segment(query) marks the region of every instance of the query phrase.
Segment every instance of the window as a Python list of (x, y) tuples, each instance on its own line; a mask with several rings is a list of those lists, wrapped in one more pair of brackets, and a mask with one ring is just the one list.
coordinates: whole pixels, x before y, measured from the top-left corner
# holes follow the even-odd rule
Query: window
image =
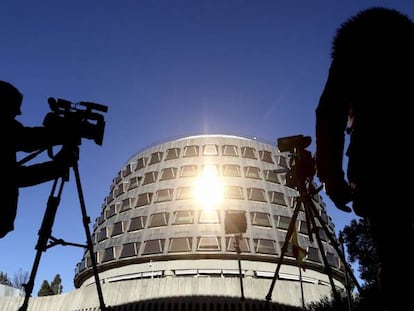
[(200, 211), (199, 219), (199, 223), (219, 223), (219, 216), (217, 211), (215, 210), (209, 211), (205, 210), (201, 210), (203, 211)]
[(129, 190), (133, 189), (137, 187), (138, 187), (141, 179), (141, 177), (132, 177), (129, 181), (128, 191)]
[(120, 258), (131, 257), (138, 255), (140, 244), (139, 242), (135, 242), (131, 243), (127, 243), (123, 245), (122, 250), (120, 256)]
[(264, 170), (263, 172), (265, 180), (271, 182), (276, 183), (280, 183), (277, 175), (274, 170)]
[(194, 157), (199, 155), (199, 146), (193, 145), (189, 146), (186, 146), (184, 149), (184, 157)]
[(169, 213), (154, 213), (156, 214), (152, 214), (150, 217), (149, 227), (155, 227), (164, 226), (168, 225), (169, 215)]
[(175, 225), (182, 224), (192, 224), (194, 221), (194, 211), (187, 210), (189, 211), (175, 211), (173, 215), (173, 222), (171, 222)]
[(248, 166), (246, 167), (244, 167), (244, 173), (246, 178), (249, 178), (260, 179), (260, 174), (259, 176), (260, 169), (258, 167), (254, 167)]
[(168, 167), (170, 168), (166, 168), (162, 169), (161, 174), (160, 180), (164, 180), (175, 179), (177, 175), (177, 168), (173, 167)]
[(86, 260), (84, 259), (82, 259), (80, 263), (77, 264), (77, 268), (75, 272), (75, 274), (76, 274), (84, 270), (85, 268), (86, 270)]
[(142, 157), (138, 159), (137, 160), (136, 170), (141, 169), (147, 165), (147, 159), (146, 157)]
[(131, 219), (128, 231), (135, 231), (143, 229), (145, 227), (147, 218), (146, 216), (139, 216)]
[(332, 253), (328, 252), (326, 254), (326, 258), (328, 262), (329, 265), (337, 268), (339, 267), (339, 258)]
[(263, 161), (270, 163), (274, 163), (273, 159), (272, 158), (272, 153), (268, 151), (264, 150), (260, 150), (259, 153), (260, 159)]
[(110, 204), (114, 199), (112, 191), (111, 191), (110, 195), (109, 195), (105, 198), (105, 202), (106, 204)]
[(113, 204), (109, 206), (105, 212), (105, 218), (107, 219), (115, 215), (116, 213), (115, 204)]
[(178, 200), (183, 199), (192, 199), (193, 195), (192, 191), (192, 187), (180, 187), (182, 188), (177, 188), (177, 195), (176, 199)]
[(241, 177), (241, 174), (239, 165), (234, 165), (228, 164), (223, 166), (223, 176), (234, 177)]
[(328, 217), (325, 211), (321, 210), (320, 213), (321, 218), (324, 223), (328, 223), (329, 222)]
[(163, 152), (154, 152), (156, 153), (152, 153), (150, 158), (149, 165), (154, 164), (160, 162), (161, 162), (163, 154)]
[(237, 186), (225, 186), (224, 191), (224, 198), (229, 199), (244, 199), (243, 193), (243, 189), (241, 187)]
[(153, 171), (145, 173), (144, 178), (142, 185), (144, 185), (152, 183), (156, 181), (158, 174), (158, 172), (156, 171)]
[(257, 159), (257, 158), (255, 154), (255, 149), (251, 147), (241, 147), (241, 149), (242, 157), (246, 158)]
[(219, 237), (215, 236), (211, 236), (207, 237), (200, 237), (198, 238), (197, 249), (199, 251), (216, 251), (221, 249), (219, 239)]
[(214, 144), (207, 144), (203, 146), (203, 155), (205, 156), (218, 155), (218, 146)]
[(139, 194), (138, 197), (136, 207), (139, 207), (150, 204), (152, 199), (153, 193), (141, 193), (143, 194)]
[(166, 155), (165, 160), (169, 160), (179, 158), (180, 154), (180, 148), (171, 148), (166, 151)]
[[(226, 250), (231, 252), (235, 252), (237, 251), (236, 246), (236, 238), (234, 237), (226, 237)], [(246, 253), (250, 252), (249, 238), (244, 238), (239, 239), (239, 247), (241, 252), (245, 252)]]
[(111, 237), (121, 234), (124, 232), (124, 222), (120, 221), (121, 222), (114, 223), (112, 231)]
[(122, 179), (122, 175), (121, 177), (122, 172), (120, 172), (122, 171), (118, 172), (118, 174), (116, 178), (114, 178), (113, 183), (118, 184)]
[(156, 192), (156, 194), (154, 202), (157, 203), (169, 201), (171, 201), (173, 196), (173, 189), (161, 189)]
[(117, 197), (121, 195), (125, 192), (125, 189), (127, 185), (126, 183), (121, 183), (114, 191), (114, 196)]
[(107, 229), (106, 227), (102, 229), (97, 233), (97, 242), (100, 242), (106, 239), (107, 239), (108, 235), (107, 237)]
[(126, 211), (130, 209), (131, 209), (134, 204), (134, 199), (132, 198), (129, 198), (122, 200), (120, 211), (121, 212)]
[(275, 191), (270, 191), (268, 192), (269, 198), (270, 203), (275, 204), (286, 206), (287, 206), (285, 199), (285, 195), (283, 193)]
[(308, 225), (306, 221), (300, 221), (299, 232), (304, 234), (308, 234), (309, 230), (308, 232)]
[(125, 177), (131, 174), (132, 170), (131, 172), (131, 166), (129, 165), (127, 165), (122, 172), (122, 177)]
[(162, 253), (164, 249), (165, 240), (163, 239), (158, 239), (154, 240), (149, 240), (145, 242), (144, 243), (144, 249), (142, 253), (144, 255), (153, 254)]
[[(293, 255), (293, 250), (292, 243), (288, 242), (287, 248), (285, 254), (286, 256), (291, 257), (295, 257), (294, 253)], [(279, 246), (281, 250), (282, 249), (285, 242), (279, 242)]]
[(105, 217), (102, 215), (98, 217), (96, 221), (98, 224), (99, 225), (100, 225), (105, 221)]
[(201, 166), (200, 171), (202, 177), (219, 176), (220, 174), (220, 165), (216, 164), (208, 163), (210, 164), (205, 164)]
[(272, 254), (276, 254), (275, 245), (275, 241), (266, 239), (254, 239), (255, 252), (257, 253)]
[(181, 167), (180, 177), (196, 177), (197, 175), (198, 170), (197, 169), (197, 165), (185, 165)]
[(113, 247), (109, 247), (111, 248), (106, 248), (103, 254), (103, 257), (101, 262), (106, 262), (112, 260), (116, 259), (115, 258), (114, 250)]
[(321, 262), (320, 253), (318, 248), (310, 247), (309, 246), (307, 250), (308, 252), (307, 259), (311, 261), (317, 262)]
[(223, 156), (238, 156), (238, 151), (237, 146), (233, 145), (223, 145), (222, 148), (222, 152)]
[(256, 212), (250, 212), (251, 220), (252, 225), (263, 226), (267, 227), (271, 227), (270, 215), (266, 213)]
[(275, 221), (276, 222), (276, 226), (281, 229), (285, 229), (287, 230), (290, 224), (291, 220), (291, 218), (286, 216), (280, 216), (274, 215)]
[(289, 158), (285, 156), (279, 155), (278, 158), (278, 164), (284, 168), (289, 168), (290, 159)]
[(321, 227), (319, 227), (318, 230), (319, 238), (320, 236), (321, 240), (326, 242), (328, 240), (325, 230)]
[(187, 252), (191, 251), (192, 247), (192, 238), (190, 237), (182, 237), (180, 238), (172, 238), (170, 239), (170, 243), (168, 248), (168, 252)]
[(247, 188), (248, 198), (248, 200), (264, 202), (266, 202), (265, 196), (265, 192), (263, 189), (255, 188)]
[[(92, 260), (89, 254), (89, 252), (86, 256), (85, 254), (86, 258), (86, 265), (87, 267), (91, 267), (92, 265)], [(97, 259), (97, 253), (95, 252), (94, 251), (93, 255), (96, 261), (97, 261), (98, 257)]]

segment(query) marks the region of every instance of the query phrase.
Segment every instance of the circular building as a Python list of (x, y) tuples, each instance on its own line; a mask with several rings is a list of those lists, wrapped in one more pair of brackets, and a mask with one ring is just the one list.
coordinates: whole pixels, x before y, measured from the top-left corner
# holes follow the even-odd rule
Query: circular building
[[(280, 151), (275, 145), (250, 138), (226, 135), (198, 135), (168, 141), (149, 147), (130, 158), (113, 180), (99, 216), (94, 225), (93, 237), (95, 256), (100, 279), (106, 294), (114, 291), (107, 288), (117, 288), (118, 303), (167, 297), (219, 297), (215, 300), (240, 297), (247, 300), (264, 301), (266, 297), (281, 304), (297, 306), (329, 296), (333, 286), (345, 289), (345, 279), (343, 266), (332, 241), (335, 236), (333, 223), (326, 213), (325, 206), (318, 194), (312, 194), (311, 209), (297, 203), (298, 191), (287, 179), (292, 153)], [(76, 267), (75, 286), (80, 289), (87, 287), (95, 282), (90, 255), (87, 250)], [(286, 239), (290, 224), (292, 229), (294, 239)]]

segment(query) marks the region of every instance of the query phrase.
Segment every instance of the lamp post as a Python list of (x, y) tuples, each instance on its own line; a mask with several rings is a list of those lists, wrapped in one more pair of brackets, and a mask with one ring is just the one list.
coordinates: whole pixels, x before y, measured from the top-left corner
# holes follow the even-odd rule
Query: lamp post
[(246, 232), (247, 228), (247, 222), (246, 217), (244, 211), (225, 211), (225, 234), (234, 234), (235, 242), (235, 247), (237, 254), (239, 273), (240, 284), (241, 296), (241, 301), (245, 300), (244, 294), (243, 281), (243, 276), (241, 266), (241, 256), (240, 242), (243, 238), (242, 234)]

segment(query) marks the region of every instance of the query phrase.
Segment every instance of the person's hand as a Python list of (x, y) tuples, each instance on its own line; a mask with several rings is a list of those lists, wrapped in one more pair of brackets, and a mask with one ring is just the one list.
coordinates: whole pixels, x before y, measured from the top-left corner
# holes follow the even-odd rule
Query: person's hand
[(63, 145), (60, 151), (55, 155), (54, 160), (57, 163), (64, 167), (70, 167), (74, 166), (77, 162), (79, 158), (79, 149), (78, 145), (73, 144), (70, 145)]
[(339, 180), (331, 180), (324, 183), (325, 191), (328, 196), (333, 202), (337, 208), (345, 212), (352, 212), (352, 209), (346, 205), (352, 200), (352, 190), (348, 183), (345, 180), (341, 179)]

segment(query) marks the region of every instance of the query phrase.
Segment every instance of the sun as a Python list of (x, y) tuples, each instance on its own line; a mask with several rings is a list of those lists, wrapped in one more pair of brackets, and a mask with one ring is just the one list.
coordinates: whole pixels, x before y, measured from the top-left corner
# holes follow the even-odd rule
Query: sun
[(194, 184), (193, 191), (193, 197), (203, 210), (208, 211), (213, 210), (219, 206), (223, 198), (224, 187), (221, 179), (218, 175), (218, 171), (216, 165), (206, 164), (203, 169), (200, 175), (196, 180)]

